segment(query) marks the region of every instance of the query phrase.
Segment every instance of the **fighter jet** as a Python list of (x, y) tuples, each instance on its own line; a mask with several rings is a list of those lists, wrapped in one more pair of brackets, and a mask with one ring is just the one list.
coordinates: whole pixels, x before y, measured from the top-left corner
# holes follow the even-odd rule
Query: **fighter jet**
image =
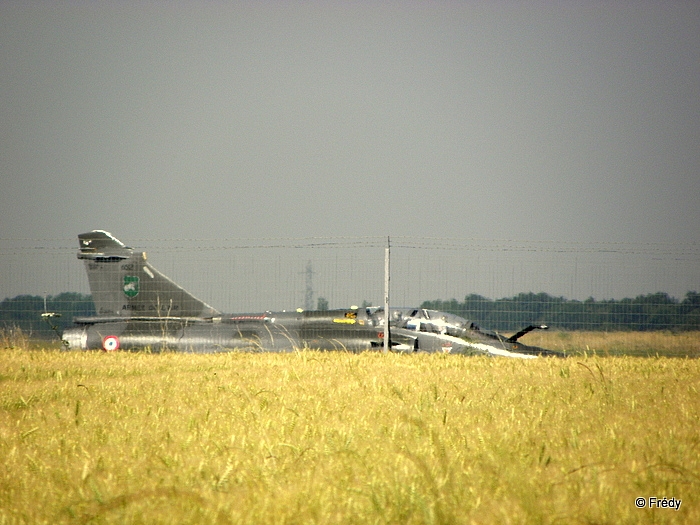
[(173, 351), (202, 353), (228, 351), (286, 352), (305, 349), (355, 352), (383, 350), (385, 337), (389, 338), (389, 349), (396, 352), (435, 352), (527, 358), (561, 354), (553, 351), (521, 344), (517, 340), (532, 329), (545, 329), (547, 326), (531, 326), (509, 337), (482, 329), (464, 318), (445, 312), (417, 308), (407, 309), (390, 309), (389, 322), (383, 308), (353, 308), (323, 311), (295, 311), (225, 314), (192, 295), (161, 273), (148, 262), (145, 252), (137, 252), (102, 229), (78, 235), (79, 245), (78, 259), (84, 261), (97, 316), (75, 318), (74, 326), (64, 331), (62, 338), (66, 348), (78, 350), (124, 350)]

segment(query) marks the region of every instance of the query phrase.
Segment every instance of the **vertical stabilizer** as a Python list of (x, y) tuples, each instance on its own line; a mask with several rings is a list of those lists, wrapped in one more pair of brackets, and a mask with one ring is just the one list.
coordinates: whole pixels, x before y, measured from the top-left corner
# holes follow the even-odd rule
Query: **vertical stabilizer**
[(196, 298), (162, 274), (147, 262), (145, 253), (135, 251), (118, 240), (109, 233), (101, 230), (94, 231), (78, 235), (80, 250), (77, 257), (84, 260), (92, 296), (98, 316), (138, 317), (212, 317), (220, 315), (220, 312)]

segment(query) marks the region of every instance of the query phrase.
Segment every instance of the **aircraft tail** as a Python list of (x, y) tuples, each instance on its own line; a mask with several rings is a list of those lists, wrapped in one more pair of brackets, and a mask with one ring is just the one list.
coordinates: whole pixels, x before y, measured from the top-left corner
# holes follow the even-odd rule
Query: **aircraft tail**
[(101, 230), (96, 230), (78, 235), (80, 250), (77, 257), (84, 260), (92, 296), (98, 316), (103, 317), (219, 317), (220, 312), (192, 295), (162, 274), (147, 262), (145, 252), (136, 252), (131, 248), (126, 246), (109, 233)]

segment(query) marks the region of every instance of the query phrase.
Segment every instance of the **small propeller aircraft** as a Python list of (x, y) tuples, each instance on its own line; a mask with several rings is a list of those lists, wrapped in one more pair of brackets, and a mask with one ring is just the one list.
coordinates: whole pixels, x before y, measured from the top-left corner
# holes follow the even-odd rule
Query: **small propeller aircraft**
[(238, 314), (225, 314), (195, 297), (172, 281), (147, 262), (146, 253), (134, 251), (103, 229), (80, 234), (78, 258), (84, 261), (97, 316), (75, 318), (74, 326), (64, 331), (61, 338), (68, 349), (136, 350), (193, 352), (202, 353), (238, 350), (268, 352), (284, 352), (302, 349), (360, 352), (383, 349), (385, 336), (389, 338), (389, 349), (398, 352), (436, 352), (530, 358), (541, 356), (563, 356), (559, 352), (521, 344), (518, 339), (533, 329), (547, 329), (545, 325), (532, 325), (509, 337), (480, 328), (470, 321), (450, 313), (417, 308), (407, 309), (390, 309), (389, 322), (383, 308), (370, 307), (317, 311), (270, 312)]

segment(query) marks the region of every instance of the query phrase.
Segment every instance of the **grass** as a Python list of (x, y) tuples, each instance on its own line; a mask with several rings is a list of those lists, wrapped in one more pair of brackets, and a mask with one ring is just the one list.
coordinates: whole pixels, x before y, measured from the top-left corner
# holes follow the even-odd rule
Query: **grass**
[(614, 332), (584, 331), (568, 332), (552, 330), (553, 331), (533, 331), (522, 339), (524, 343), (565, 352), (570, 355), (589, 355), (612, 356), (629, 355), (647, 357), (659, 356), (672, 357), (689, 357), (696, 358), (700, 357), (700, 332), (695, 331), (681, 332), (660, 331), (650, 332)]
[[(0, 524), (29, 523), (437, 523), (700, 523), (700, 360), (593, 356), (529, 361), (437, 355), (402, 355), (325, 353), (188, 355), (10, 350), (0, 352), (0, 458)], [(681, 498), (681, 510), (635, 508), (635, 497)]]

